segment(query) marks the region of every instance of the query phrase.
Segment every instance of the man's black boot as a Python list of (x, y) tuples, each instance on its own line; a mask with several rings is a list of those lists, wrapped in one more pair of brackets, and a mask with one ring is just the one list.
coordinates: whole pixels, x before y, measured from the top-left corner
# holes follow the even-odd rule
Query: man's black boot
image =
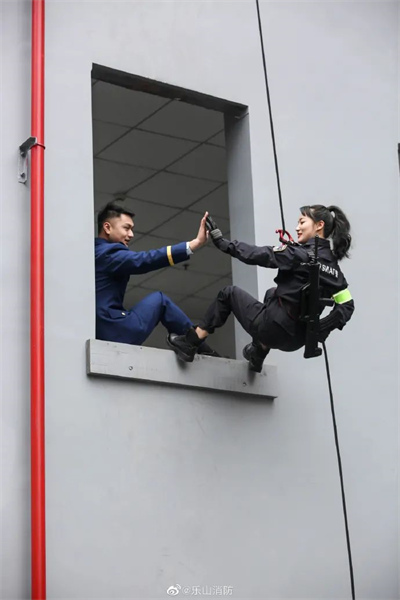
[(262, 369), (263, 363), (270, 349), (264, 350), (261, 345), (252, 342), (243, 347), (243, 355), (245, 359), (249, 362), (249, 370), (259, 373), (263, 370)]
[(220, 354), (211, 348), (208, 343), (204, 340), (202, 340), (202, 342), (198, 348), (197, 353), (201, 355), (213, 357), (220, 357)]
[(184, 335), (179, 335), (171, 333), (167, 335), (167, 343), (170, 348), (174, 350), (174, 351), (180, 359), (186, 362), (193, 362), (194, 357), (203, 341), (197, 335), (196, 331), (191, 327)]

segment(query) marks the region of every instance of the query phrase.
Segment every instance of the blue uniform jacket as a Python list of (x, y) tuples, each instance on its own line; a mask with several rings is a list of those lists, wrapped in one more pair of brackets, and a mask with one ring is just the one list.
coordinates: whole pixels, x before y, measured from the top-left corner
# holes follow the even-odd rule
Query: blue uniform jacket
[(140, 325), (137, 315), (133, 312), (124, 309), (123, 300), (130, 275), (148, 273), (189, 259), (186, 242), (145, 252), (134, 252), (121, 243), (113, 243), (101, 238), (95, 238), (95, 271), (96, 293), (96, 338), (106, 340), (132, 344), (132, 334)]

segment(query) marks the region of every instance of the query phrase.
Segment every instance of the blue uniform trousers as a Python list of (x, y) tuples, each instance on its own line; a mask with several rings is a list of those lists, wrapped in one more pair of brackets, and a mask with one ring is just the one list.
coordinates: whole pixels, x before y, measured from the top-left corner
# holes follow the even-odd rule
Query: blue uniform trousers
[(132, 324), (131, 337), (131, 343), (137, 345), (142, 344), (149, 336), (160, 321), (164, 327), (171, 333), (183, 334), (192, 326), (192, 322), (178, 306), (172, 302), (172, 300), (162, 292), (155, 292), (148, 295), (131, 309), (128, 313), (136, 318), (137, 322), (135, 325), (131, 316), (130, 324)]

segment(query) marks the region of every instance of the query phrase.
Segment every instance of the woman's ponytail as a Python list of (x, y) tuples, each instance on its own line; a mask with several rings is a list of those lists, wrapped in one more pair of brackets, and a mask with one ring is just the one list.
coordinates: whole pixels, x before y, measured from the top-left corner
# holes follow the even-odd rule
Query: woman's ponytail
[(339, 207), (333, 205), (326, 208), (333, 216), (333, 229), (331, 235), (333, 243), (333, 252), (339, 261), (346, 257), (349, 257), (349, 251), (352, 239), (350, 233), (350, 224), (345, 214)]
[(332, 238), (333, 246), (333, 252), (338, 261), (349, 256), (349, 251), (352, 239), (350, 233), (350, 224), (344, 212), (338, 207), (333, 205), (326, 207), (322, 205), (308, 205), (300, 208), (301, 214), (311, 218), (316, 224), (320, 221), (324, 221), (324, 238)]

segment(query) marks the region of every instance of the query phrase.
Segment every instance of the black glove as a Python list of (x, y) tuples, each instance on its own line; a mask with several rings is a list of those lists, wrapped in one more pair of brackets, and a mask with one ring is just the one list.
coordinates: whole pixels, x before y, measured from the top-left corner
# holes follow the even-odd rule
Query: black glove
[(223, 237), (221, 230), (217, 226), (215, 221), (209, 216), (206, 219), (206, 227), (210, 234), (212, 240), (215, 246), (220, 250), (228, 254), (229, 241)]
[(223, 237), (221, 231), (217, 226), (216, 222), (209, 216), (207, 216), (206, 221), (206, 227), (209, 232), (213, 242), (215, 243), (215, 242)]
[(341, 329), (343, 328), (341, 312), (336, 307), (326, 316), (320, 319), (319, 326), (319, 333), (318, 338), (320, 342), (324, 342), (332, 331), (336, 329)]
[(326, 329), (326, 330), (319, 331), (318, 337), (318, 341), (322, 343), (326, 341), (327, 337), (330, 335), (331, 331)]

